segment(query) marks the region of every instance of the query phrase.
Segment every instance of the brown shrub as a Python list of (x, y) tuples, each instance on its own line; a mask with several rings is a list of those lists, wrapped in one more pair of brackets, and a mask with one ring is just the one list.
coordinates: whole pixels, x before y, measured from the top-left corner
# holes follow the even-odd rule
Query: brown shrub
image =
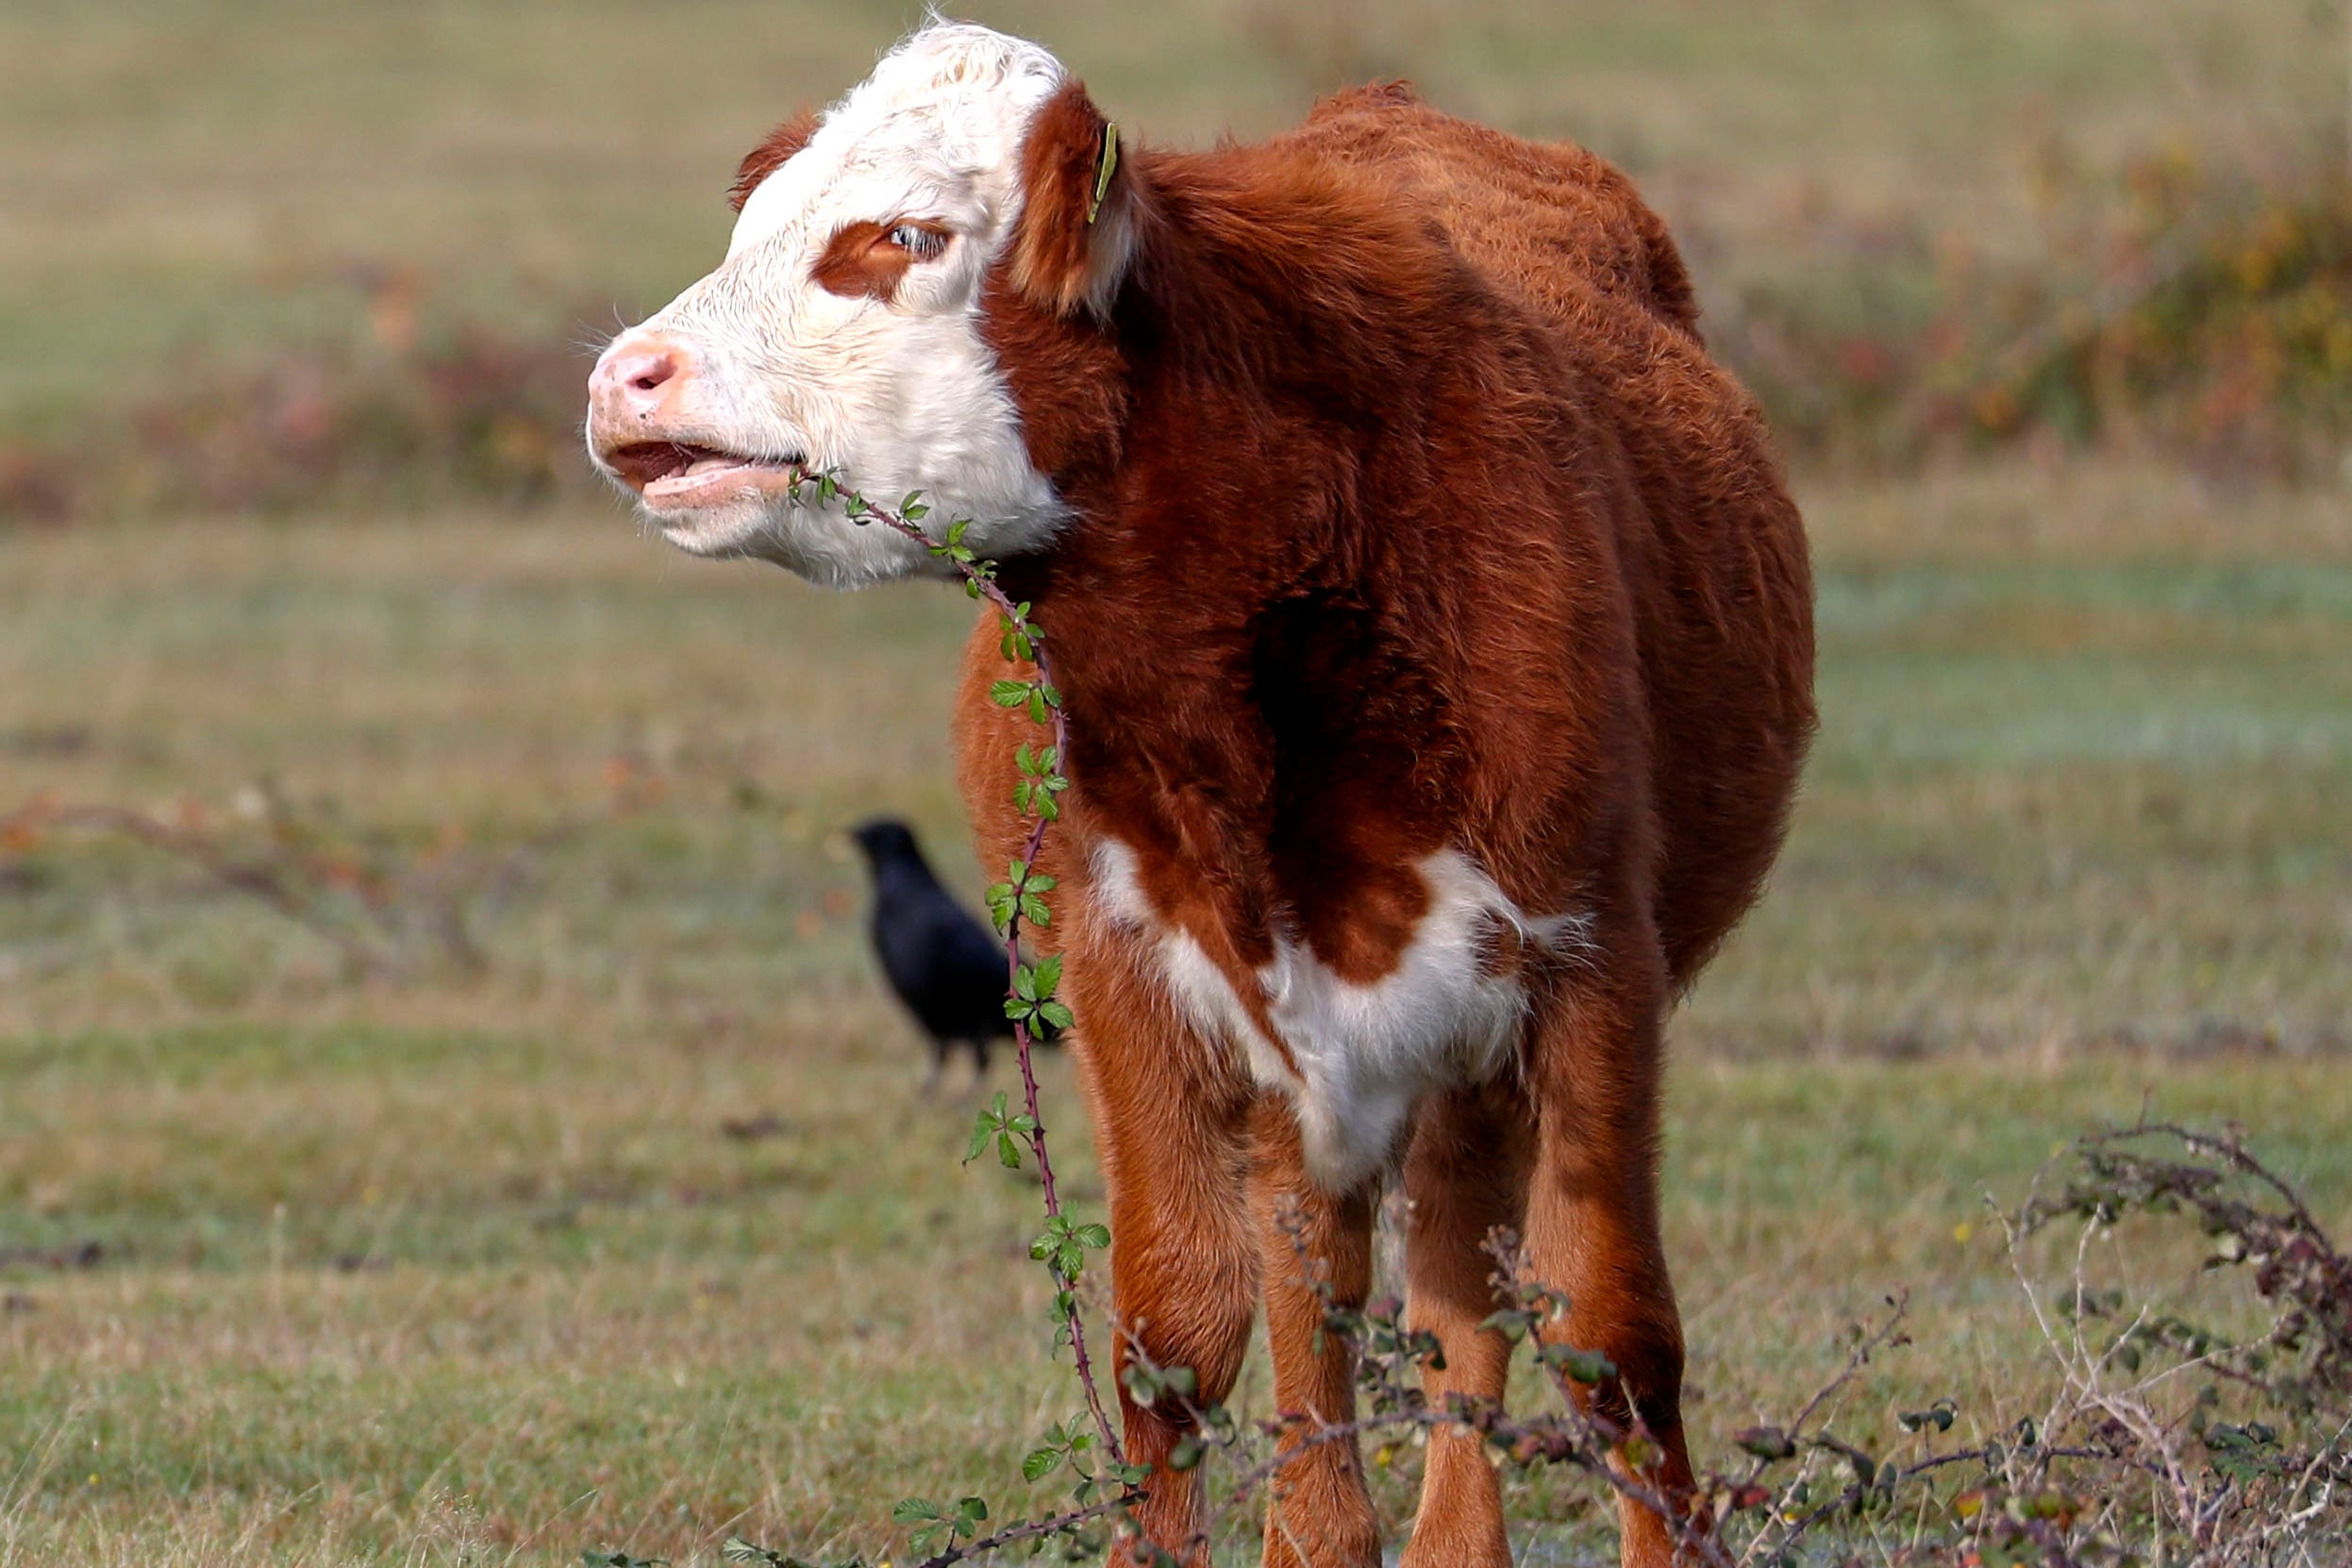
[(270, 513), (334, 504), (415, 506), (456, 499), (524, 507), (590, 487), (591, 476), (575, 440), (588, 359), (565, 342), (522, 337), (479, 322), (423, 323), (415, 280), (406, 273), (376, 269), (357, 275), (365, 330), (352, 337), (289, 343), (262, 360), (232, 368), (192, 359), (156, 379), (158, 391), (100, 418), (70, 444), (25, 442), (0, 450), (0, 524), (155, 511)]
[[(1761, 287), (1709, 303), (1710, 339), (1758, 392), (1785, 448), (1803, 462), (1886, 469), (2006, 445), (2096, 448), (2180, 459), (2207, 468), (2318, 479), (2352, 460), (2352, 185), (2321, 155), (2250, 176), (2244, 168), (2172, 151), (2146, 155), (2102, 177), (2050, 158), (2041, 183), (2046, 232), (2030, 260), (1995, 265), (1936, 235), (1843, 228), (1815, 213), (1790, 243), (1808, 254), (1806, 292)], [(0, 526), (138, 512), (279, 512), (338, 505), (412, 507), (459, 500), (525, 508), (595, 488), (575, 437), (589, 358), (566, 340), (437, 316), (414, 274), (381, 267), (352, 269), (357, 330), (343, 338), (293, 342), (242, 369), (188, 360), (142, 399), (77, 428), (74, 440), (0, 444)]]
[(2352, 189), (2321, 159), (2271, 182), (2176, 151), (2139, 158), (2110, 181), (2067, 175), (2050, 181), (2043, 197), (2053, 226), (2030, 262), (1993, 267), (1951, 245), (1933, 262), (1925, 309), (1863, 318), (1825, 301), (1760, 294), (1734, 302), (1717, 337), (1763, 398), (1790, 448), (1808, 457), (1901, 464), (1926, 456), (2020, 443), (2154, 453), (2221, 470), (2313, 478), (2334, 470), (2352, 442)]

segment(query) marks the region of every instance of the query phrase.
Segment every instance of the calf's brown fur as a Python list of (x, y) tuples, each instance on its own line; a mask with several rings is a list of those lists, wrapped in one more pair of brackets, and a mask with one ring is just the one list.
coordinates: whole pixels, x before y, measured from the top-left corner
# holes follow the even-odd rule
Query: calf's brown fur
[[(1072, 729), (1067, 820), (1047, 842), (1081, 1062), (1109, 1185), (1120, 1348), (1195, 1370), (1202, 1399), (1226, 1397), (1264, 1300), (1278, 1407), (1314, 1424), (1351, 1418), (1351, 1349), (1324, 1334), (1300, 1254), (1350, 1304), (1369, 1290), (1372, 1191), (1326, 1192), (1309, 1176), (1284, 1093), (1259, 1086), (1238, 1051), (1188, 1025), (1148, 947), (1089, 896), (1095, 843), (1126, 843), (1157, 922), (1189, 934), (1271, 1037), (1257, 972), (1286, 935), (1347, 981), (1371, 982), (1393, 970), (1429, 901), (1415, 862), (1449, 846), (1470, 857), (1525, 911), (1579, 910), (1590, 941), (1566, 956), (1494, 933), (1484, 962), (1523, 985), (1528, 1005), (1509, 1069), (1423, 1099), (1395, 1155), (1408, 1200), (1409, 1312), (1444, 1345), (1430, 1393), (1501, 1397), (1509, 1347), (1478, 1326), (1496, 1305), (1482, 1243), (1495, 1226), (1520, 1232), (1530, 1268), (1572, 1303), (1558, 1338), (1608, 1354), (1618, 1374), (1592, 1394), (1598, 1411), (1656, 1440), (1651, 1484), (1670, 1494), (1691, 1484), (1678, 1405), (1683, 1343), (1658, 1227), (1660, 1020), (1753, 898), (1777, 849), (1812, 725), (1810, 589), (1802, 528), (1751, 400), (1705, 353), (1685, 270), (1663, 226), (1617, 171), (1579, 148), (1534, 145), (1442, 115), (1396, 86), (1342, 94), (1271, 143), (1192, 153), (1125, 147), (1098, 218), (1089, 222), (1105, 120), (1075, 82), (1045, 106), (1028, 135), (1022, 224), (988, 289), (986, 331), (1016, 399), (1028, 449), (1076, 514), (1050, 552), (1004, 563), (1003, 579), (1050, 636)], [(1380, 1547), (1355, 1443), (1307, 1445), (1275, 1486), (1266, 1562), (1372, 1568)], [(1508, 1565), (1497, 1476), (1467, 1435), (1433, 1439), (1408, 1568)], [(993, 625), (968, 645), (958, 736), (964, 792), (991, 866), (1017, 849), (1011, 754), (1031, 732), (983, 695), (1004, 671)], [(1129, 1457), (1153, 1468), (1141, 1520), (1154, 1543), (1204, 1558), (1200, 1487), (1166, 1463), (1185, 1419), (1121, 1395)], [(1675, 1560), (1668, 1523), (1632, 1504), (1623, 1510), (1625, 1560), (1653, 1568)]]

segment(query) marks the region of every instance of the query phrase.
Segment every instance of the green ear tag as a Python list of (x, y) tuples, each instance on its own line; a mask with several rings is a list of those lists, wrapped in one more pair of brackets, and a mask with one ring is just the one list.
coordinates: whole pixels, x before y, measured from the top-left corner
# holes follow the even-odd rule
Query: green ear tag
[(1087, 220), (1090, 225), (1095, 222), (1117, 166), (1119, 147), (1118, 129), (1115, 123), (1107, 123), (1104, 129), (1102, 147), (1094, 187), (1090, 200)]

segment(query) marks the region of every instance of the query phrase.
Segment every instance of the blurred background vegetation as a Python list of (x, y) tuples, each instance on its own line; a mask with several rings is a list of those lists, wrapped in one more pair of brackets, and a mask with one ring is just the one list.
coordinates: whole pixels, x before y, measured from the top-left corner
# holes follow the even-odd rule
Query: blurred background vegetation
[[(1886, 467), (2012, 444), (2165, 452), (2217, 470), (2332, 476), (2352, 431), (2352, 250), (2339, 8), (2308, 0), (1926, 0), (1892, 8), (1811, 0), (1758, 8), (1676, 0), (1653, 5), (1206, 0), (1140, 11), (1009, 3), (993, 21), (1047, 37), (1146, 138), (1259, 134), (1293, 120), (1312, 92), (1376, 75), (1410, 75), (1448, 107), (1535, 135), (1579, 138), (1635, 172), (1691, 252), (1715, 342), (1763, 395), (1793, 455)], [(143, 509), (292, 509), (325, 494), (533, 502), (585, 483), (566, 440), (585, 343), (663, 300), (724, 244), (723, 181), (767, 116), (837, 92), (909, 19), (892, 6), (775, 7), (714, 0), (668, 6), (395, 4), (332, 8), (25, 0), (1, 20), (0, 259), (14, 285), (0, 307), (0, 513), (47, 521)]]
[[(595, 1543), (691, 1558), (736, 1528), (783, 1546), (891, 1553), (890, 1501), (1003, 1486), (1067, 1392), (1047, 1367), (1029, 1189), (957, 1164), (969, 1111), (916, 1100), (922, 1051), (873, 986), (838, 828), (876, 809), (909, 815), (969, 891), (943, 739), (964, 599), (921, 589), (827, 597), (770, 572), (686, 561), (641, 534), (575, 453), (582, 377), (602, 336), (661, 303), (723, 252), (734, 161), (777, 118), (837, 94), (918, 14), (907, 4), (15, 0), (0, 15), (0, 1564), (553, 1560)], [(1769, 404), (1816, 539), (1826, 728), (1774, 890), (1676, 1020), (1667, 1191), (1705, 1451), (1817, 1383), (1840, 1324), (1910, 1283), (1919, 1346), (1864, 1385), (1851, 1420), (1956, 1394), (1971, 1423), (2048, 1386), (1978, 1206), (2093, 1117), (2238, 1118), (2338, 1225), (2352, 1212), (2352, 16), (2342, 0), (1200, 0), (1142, 8), (992, 0), (976, 16), (1053, 45), (1125, 124), (1169, 142), (1276, 129), (1339, 82), (1401, 74), (1460, 112), (1593, 146), (1630, 169), (1682, 238), (1714, 343)], [(1534, 1560), (1593, 1560), (1607, 1535), (1585, 1501), (1534, 1488), (1517, 1501)], [(1081, 1207), (1099, 1204), (1065, 1067), (1047, 1085)], [(2149, 1288), (2193, 1290), (2194, 1249), (2156, 1249), (2125, 1264)], [(1410, 1453), (1380, 1480), (1392, 1523), (1410, 1510)]]

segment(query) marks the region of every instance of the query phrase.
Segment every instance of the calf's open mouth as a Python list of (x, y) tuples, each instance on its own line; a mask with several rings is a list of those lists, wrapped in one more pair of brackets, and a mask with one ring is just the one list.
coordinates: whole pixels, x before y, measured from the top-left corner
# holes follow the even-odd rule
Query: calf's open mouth
[(657, 441), (627, 443), (604, 454), (604, 461), (650, 504), (686, 504), (714, 493), (745, 488), (767, 489), (789, 483), (805, 469), (805, 458), (798, 453), (773, 458), (744, 455), (696, 443)]

